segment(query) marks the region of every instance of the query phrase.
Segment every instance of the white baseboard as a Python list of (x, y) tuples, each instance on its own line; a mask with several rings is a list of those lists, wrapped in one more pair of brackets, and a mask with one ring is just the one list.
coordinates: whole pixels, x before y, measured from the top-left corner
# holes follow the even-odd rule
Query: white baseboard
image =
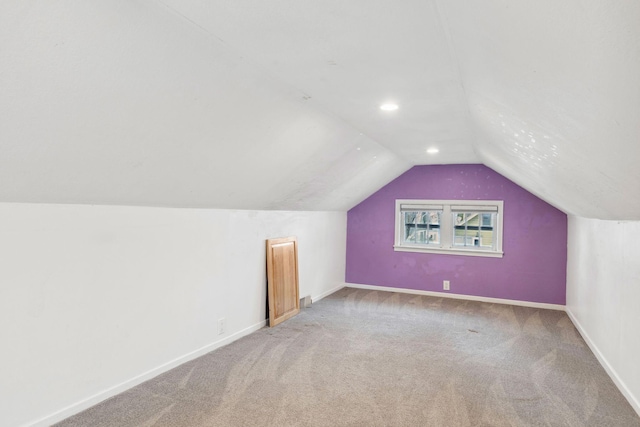
[(640, 417), (640, 402), (633, 394), (619, 376), (596, 345), (592, 340), (589, 335), (569, 308), (567, 306), (566, 312), (576, 328), (599, 362), (603, 367), (614, 383), (630, 404)]
[(570, 319), (608, 375), (636, 412), (640, 416), (640, 402), (631, 392), (612, 367), (577, 319), (568, 307), (561, 305), (531, 302), (495, 298), (481, 297), (466, 295), (408, 289), (348, 283), (345, 283), (345, 287), (361, 289), (395, 292), (449, 298), (495, 303), (556, 310), (565, 311)]
[[(348, 283), (344, 283), (330, 290), (313, 297), (311, 301), (316, 302), (346, 287), (352, 288), (393, 292), (476, 301), (566, 311), (569, 317), (597, 359), (636, 412), (640, 415), (640, 402), (629, 390), (626, 385), (620, 378), (577, 319), (567, 307), (560, 305), (494, 298), (439, 292)], [(103, 401), (187, 362), (254, 332), (266, 325), (268, 321), (264, 320), (235, 333), (223, 339), (210, 344), (166, 363), (124, 382), (109, 388), (88, 398), (68, 406), (52, 414), (25, 424), (24, 427), (44, 427), (63, 420)]]
[(565, 311), (565, 306), (563, 305), (533, 302), (476, 296), (469, 295), (430, 291), (418, 290), (403, 288), (397, 288), (380, 286), (357, 284), (349, 283), (345, 283), (346, 287), (352, 288), (383, 291), (403, 293), (430, 296), (436, 297), (458, 299), (492, 303), (521, 306), (535, 308), (547, 309)]
[(313, 303), (317, 302), (326, 297), (336, 292), (345, 287), (346, 283), (341, 283), (341, 284), (334, 288), (324, 292), (316, 296), (312, 296), (312, 303)]
[(54, 413), (34, 421), (27, 423), (22, 427), (45, 427), (65, 419), (97, 404), (107, 399), (144, 382), (187, 362), (228, 344), (253, 332), (258, 330), (266, 325), (267, 320), (264, 320), (226, 337), (220, 340), (207, 345), (168, 362), (128, 380), (116, 385), (85, 399), (68, 406)]

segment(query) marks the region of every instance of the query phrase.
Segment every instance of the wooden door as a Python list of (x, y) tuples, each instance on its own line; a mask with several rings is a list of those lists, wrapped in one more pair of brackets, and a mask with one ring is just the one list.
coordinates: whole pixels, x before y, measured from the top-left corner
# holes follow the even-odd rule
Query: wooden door
[(296, 237), (267, 239), (267, 272), (268, 290), (269, 324), (272, 327), (294, 316), (299, 313), (299, 291), (298, 274), (297, 251), (297, 242)]

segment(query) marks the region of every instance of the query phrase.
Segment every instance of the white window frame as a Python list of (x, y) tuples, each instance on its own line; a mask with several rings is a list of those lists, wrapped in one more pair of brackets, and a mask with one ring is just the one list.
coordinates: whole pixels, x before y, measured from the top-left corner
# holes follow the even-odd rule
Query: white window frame
[[(431, 200), (397, 199), (395, 207), (395, 240), (394, 247), (395, 251), (458, 255), (502, 258), (504, 254), (502, 250), (503, 232), (503, 214), (504, 202), (500, 200)], [(452, 212), (466, 210), (473, 212), (496, 212), (496, 219), (494, 239), (496, 239), (495, 249), (487, 249), (471, 247), (453, 247), (453, 234), (454, 228)], [(440, 221), (440, 245), (425, 245), (413, 244), (403, 241), (404, 231), (404, 226), (401, 207), (409, 205), (417, 210), (432, 211), (434, 206), (443, 207)]]

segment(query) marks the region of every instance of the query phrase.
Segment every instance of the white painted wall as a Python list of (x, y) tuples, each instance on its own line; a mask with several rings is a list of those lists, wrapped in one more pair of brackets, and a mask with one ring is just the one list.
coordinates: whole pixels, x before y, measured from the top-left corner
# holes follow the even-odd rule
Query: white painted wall
[(568, 235), (567, 310), (596, 355), (639, 414), (640, 412), (640, 344), (640, 262), (640, 221), (627, 222), (596, 220), (570, 216)]
[[(344, 283), (346, 214), (342, 212), (245, 211), (31, 204), (0, 204), (0, 343), (0, 425), (46, 425), (133, 385), (166, 369), (261, 326), (266, 316), (265, 238), (294, 235), (299, 239), (300, 294), (320, 297)], [(228, 333), (217, 335), (217, 319), (225, 317)]]

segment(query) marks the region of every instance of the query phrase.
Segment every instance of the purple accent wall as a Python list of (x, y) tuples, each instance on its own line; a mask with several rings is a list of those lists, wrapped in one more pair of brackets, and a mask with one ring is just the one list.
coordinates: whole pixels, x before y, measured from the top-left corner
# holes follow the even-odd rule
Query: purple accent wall
[[(565, 305), (566, 287), (567, 237), (567, 218), (565, 214), (484, 165), (430, 165), (414, 167), (378, 191), (348, 212), (347, 241), (346, 281), (352, 283), (442, 292), (442, 280), (451, 280), (451, 293)], [(394, 238), (395, 199), (479, 199), (504, 201), (504, 217), (503, 258), (493, 258), (421, 253), (397, 252), (393, 250)]]

